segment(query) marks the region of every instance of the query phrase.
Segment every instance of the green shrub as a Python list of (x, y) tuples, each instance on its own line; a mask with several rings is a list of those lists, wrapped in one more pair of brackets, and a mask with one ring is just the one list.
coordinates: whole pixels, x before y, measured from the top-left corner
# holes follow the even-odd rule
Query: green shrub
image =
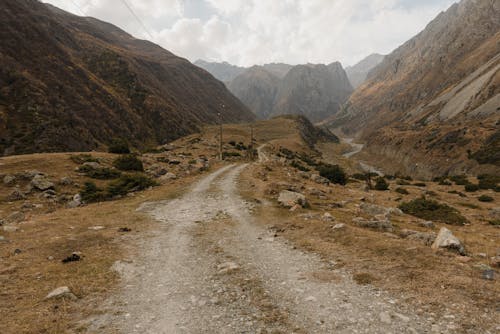
[(345, 172), (340, 166), (336, 165), (327, 164), (323, 164), (319, 166), (318, 165), (317, 169), (320, 175), (320, 176), (324, 177), (330, 181), (331, 182), (337, 184), (345, 185), (347, 182), (347, 176)]
[(246, 150), (247, 148), (241, 141), (239, 144), (238, 142), (235, 146), (236, 149), (240, 151)]
[(96, 162), (100, 161), (98, 159), (93, 157), (89, 154), (80, 154), (76, 155), (71, 155), (70, 158), (72, 161), (78, 164), (82, 164), (86, 162)]
[(464, 188), (466, 192), (475, 192), (479, 190), (479, 186), (475, 184), (469, 183), (470, 184), (466, 184)]
[(408, 195), (410, 193), (405, 189), (400, 187), (395, 189), (396, 192), (404, 195)]
[(416, 182), (418, 183), (414, 183), (413, 185), (419, 187), (425, 187), (427, 186), (426, 183), (420, 182)]
[(122, 154), (128, 154), (130, 153), (130, 149), (128, 144), (126, 141), (122, 140), (115, 140), (109, 145), (108, 150), (109, 153)]
[(478, 185), (480, 189), (490, 189), (494, 190), (498, 192), (500, 191), (500, 188), (498, 184), (500, 183), (500, 176), (488, 174), (482, 174), (478, 176), (479, 181)]
[(493, 220), (488, 222), (490, 223), (488, 224), (495, 226), (500, 226), (500, 220)]
[(482, 202), (493, 202), (494, 200), (494, 198), (490, 196), (486, 195), (480, 195), (482, 196), (478, 197), (478, 200)]
[(310, 166), (316, 167), (318, 164), (313, 158), (308, 155), (304, 153), (300, 153), (302, 154), (297, 155), (299, 159)]
[(109, 197), (114, 197), (120, 195), (125, 195), (130, 192), (135, 191), (139, 191), (156, 185), (156, 182), (142, 174), (134, 174), (130, 175), (123, 175), (118, 179), (112, 182), (107, 186), (106, 191)]
[(87, 203), (97, 202), (105, 200), (107, 198), (107, 194), (105, 193), (103, 189), (99, 188), (92, 182), (86, 182), (81, 192), (80, 191), (80, 195), (83, 201)]
[(114, 160), (113, 165), (118, 169), (124, 171), (144, 171), (143, 165), (141, 160), (136, 157), (135, 155), (129, 154), (130, 155), (125, 155), (121, 156)]
[(109, 179), (115, 179), (119, 177), (120, 177), (121, 173), (120, 172), (113, 169), (108, 168), (104, 167), (100, 168), (94, 168), (90, 166), (86, 165), (85, 165), (78, 167), (78, 171), (85, 174), (87, 176), (96, 179), (106, 180)]
[(468, 222), (466, 218), (461, 215), (459, 211), (452, 207), (442, 203), (432, 200), (428, 200), (422, 197), (411, 201), (402, 203), (399, 208), (404, 212), (422, 219), (436, 221), (452, 225), (463, 225)]
[(453, 194), (459, 195), (461, 197), (467, 197), (464, 193), (456, 191), (457, 190), (451, 190), (453, 191), (448, 191), (448, 193)]
[(399, 185), (411, 185), (411, 183), (406, 180), (402, 179), (400, 179), (396, 181), (396, 184)]
[(278, 156), (283, 157), (290, 160), (295, 158), (295, 153), (292, 151), (286, 148), (283, 148), (283, 147), (279, 149)]
[(388, 190), (389, 189), (389, 185), (385, 179), (386, 178), (380, 177), (378, 177), (375, 182), (376, 182), (374, 188), (375, 190), (384, 191)]
[(241, 157), (241, 154), (239, 152), (225, 151), (224, 151), (222, 155), (223, 159), (230, 157)]
[(230, 145), (234, 147), (235, 145), (236, 147), (236, 142), (233, 140), (232, 140), (228, 142), (229, 144)]
[(360, 173), (356, 173), (352, 175), (352, 178), (357, 179), (355, 180), (366, 181), (367, 179), (367, 175)]

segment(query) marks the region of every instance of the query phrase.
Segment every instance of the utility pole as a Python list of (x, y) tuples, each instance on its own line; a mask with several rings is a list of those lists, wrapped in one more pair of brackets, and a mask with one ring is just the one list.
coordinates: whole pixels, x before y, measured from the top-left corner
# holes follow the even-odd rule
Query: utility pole
[[(222, 162), (223, 159), (223, 144), (222, 139), (223, 141), (222, 134), (222, 113), (219, 112), (218, 114), (219, 118), (219, 157)], [(223, 103), (222, 105), (221, 105), (224, 110), (225, 105)]]
[(254, 142), (253, 127), (253, 123), (250, 123), (250, 139), (249, 152), (249, 156), (250, 160), (253, 160), (254, 158), (254, 150), (253, 146)]

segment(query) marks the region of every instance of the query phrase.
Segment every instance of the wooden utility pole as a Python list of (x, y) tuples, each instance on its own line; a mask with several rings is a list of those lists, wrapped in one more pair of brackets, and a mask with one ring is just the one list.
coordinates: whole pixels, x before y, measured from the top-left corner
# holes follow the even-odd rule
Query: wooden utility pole
[[(222, 125), (222, 113), (218, 112), (219, 118), (219, 157), (222, 162), (223, 159), (223, 150)], [(224, 109), (224, 104), (222, 104), (222, 108)]]

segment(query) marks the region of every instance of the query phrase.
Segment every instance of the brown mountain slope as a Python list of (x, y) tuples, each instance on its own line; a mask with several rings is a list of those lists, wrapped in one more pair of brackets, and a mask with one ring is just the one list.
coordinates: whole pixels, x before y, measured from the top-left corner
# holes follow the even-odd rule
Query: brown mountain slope
[[(352, 95), (342, 113), (336, 116), (331, 125), (350, 135), (358, 134), (367, 144), (370, 152), (379, 156), (379, 163), (389, 170), (399, 170), (428, 177), (446, 173), (478, 172), (484, 170), (497, 170), (499, 164), (498, 129), (500, 117), (499, 103), (500, 83), (500, 3), (494, 0), (463, 0), (440, 15), (428, 25), (426, 29), (386, 57), (383, 62), (371, 72), (366, 82)], [(485, 155), (485, 149), (489, 158), (477, 158)]]
[(94, 149), (118, 137), (127, 139), (136, 147), (145, 147), (172, 140), (186, 134), (194, 132), (203, 123), (217, 123), (219, 111), (224, 122), (250, 121), (254, 119), (254, 115), (226, 89), (224, 85), (203, 70), (152, 43), (136, 39), (112, 25), (95, 19), (78, 17), (34, 0), (3, 0), (0, 4), (0, 102), (0, 154), (14, 154), (43, 151), (84, 150)]

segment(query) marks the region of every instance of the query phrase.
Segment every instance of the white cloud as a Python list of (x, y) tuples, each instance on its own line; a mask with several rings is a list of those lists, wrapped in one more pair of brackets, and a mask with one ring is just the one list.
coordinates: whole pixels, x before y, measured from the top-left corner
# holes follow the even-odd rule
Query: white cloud
[[(310, 62), (317, 63), (327, 63), (338, 60), (345, 65), (352, 64), (373, 52), (388, 53), (423, 29), (428, 22), (452, 4), (452, 0), (249, 0), (127, 0), (153, 35), (154, 42), (179, 55), (194, 61), (199, 58), (218, 61), (225, 61), (246, 66), (271, 62), (285, 62), (293, 64)], [(74, 0), (87, 15), (94, 16), (117, 25), (138, 37), (144, 38), (148, 36), (120, 0)], [(77, 10), (70, 0), (48, 0), (54, 4), (72, 12)], [(199, 6), (198, 17), (187, 17), (184, 8), (188, 5), (192, 12), (193, 6)]]

